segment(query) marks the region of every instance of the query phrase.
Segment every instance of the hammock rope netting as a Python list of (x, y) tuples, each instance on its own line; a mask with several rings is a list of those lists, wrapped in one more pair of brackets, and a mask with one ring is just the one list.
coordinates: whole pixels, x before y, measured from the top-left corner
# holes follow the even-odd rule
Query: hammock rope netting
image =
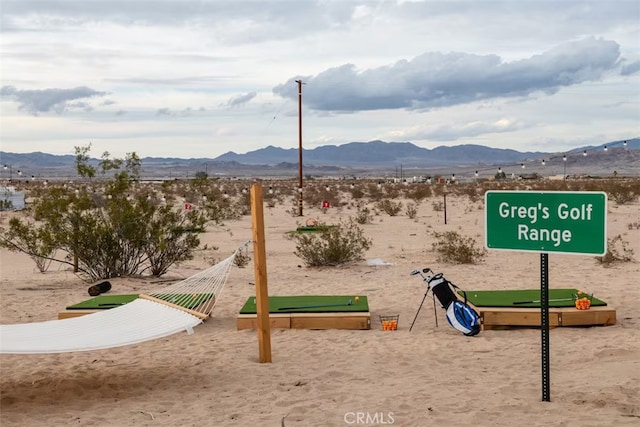
[(140, 295), (137, 299), (121, 306), (81, 316), (66, 319), (20, 324), (0, 325), (0, 353), (19, 354), (56, 353), (97, 350), (135, 344), (168, 336), (183, 331), (193, 334), (193, 328), (203, 322), (211, 313), (221, 294), (236, 256), (242, 249), (246, 250), (247, 242), (229, 257), (202, 271), (162, 290), (148, 295)]

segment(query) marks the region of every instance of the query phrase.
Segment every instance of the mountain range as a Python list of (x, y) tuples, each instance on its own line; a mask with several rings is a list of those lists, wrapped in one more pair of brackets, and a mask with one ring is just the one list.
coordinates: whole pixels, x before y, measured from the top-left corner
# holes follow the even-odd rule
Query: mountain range
[[(352, 173), (375, 170), (382, 171), (400, 167), (411, 168), (458, 168), (466, 166), (517, 164), (544, 158), (558, 160), (565, 154), (575, 157), (576, 153), (589, 152), (593, 154), (608, 152), (620, 152), (619, 157), (591, 155), (587, 161), (593, 168), (595, 163), (602, 162), (611, 164), (614, 160), (619, 163), (618, 169), (627, 170), (640, 169), (640, 138), (633, 138), (625, 141), (614, 141), (595, 146), (580, 147), (564, 153), (534, 152), (522, 152), (510, 149), (501, 149), (478, 145), (443, 146), (432, 149), (421, 148), (410, 142), (386, 142), (382, 141), (352, 142), (337, 146), (329, 145), (303, 150), (303, 165), (307, 173), (327, 174)], [(289, 175), (298, 170), (299, 149), (285, 149), (272, 146), (267, 147), (241, 154), (230, 151), (215, 158), (189, 158), (143, 157), (142, 164), (145, 172), (154, 175), (179, 176), (204, 170), (209, 174), (255, 176), (261, 174), (271, 175), (278, 174)], [(54, 155), (40, 152), (21, 154), (0, 151), (0, 165), (10, 165), (15, 171), (23, 170), (27, 173), (37, 170), (39, 174), (58, 175), (63, 171), (70, 176), (74, 174), (75, 155)], [(99, 159), (91, 159), (90, 163), (97, 164)]]

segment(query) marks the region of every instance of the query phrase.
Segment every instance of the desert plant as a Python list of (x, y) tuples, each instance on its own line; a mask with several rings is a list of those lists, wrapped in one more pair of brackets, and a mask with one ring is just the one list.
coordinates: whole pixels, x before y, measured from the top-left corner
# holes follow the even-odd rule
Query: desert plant
[(437, 252), (439, 261), (455, 264), (475, 264), (481, 261), (486, 255), (486, 249), (477, 247), (475, 239), (469, 237), (465, 237), (454, 231), (441, 232), (434, 232), (433, 237), (437, 240), (432, 245), (433, 250)]
[(406, 197), (418, 202), (431, 196), (432, 192), (430, 184), (422, 183), (417, 184), (413, 184), (409, 187), (405, 193)]
[(417, 215), (417, 208), (415, 203), (407, 203), (405, 212), (407, 216), (411, 219), (415, 219)]
[(373, 216), (368, 208), (359, 204), (357, 207), (356, 213), (354, 219), (358, 224), (364, 224), (371, 223), (373, 219)]
[(630, 184), (622, 182), (613, 181), (606, 185), (605, 190), (612, 199), (619, 205), (626, 204), (632, 202), (638, 198), (638, 194), (634, 190)]
[(12, 251), (27, 253), (34, 262), (41, 273), (47, 271), (52, 261), (55, 251), (55, 247), (52, 236), (49, 229), (45, 226), (39, 226), (33, 222), (21, 221), (15, 217), (9, 220), (9, 230), (0, 229), (0, 247), (4, 247)]
[(628, 262), (633, 261), (633, 249), (629, 248), (629, 243), (623, 239), (621, 235), (617, 235), (615, 237), (607, 239), (607, 252), (602, 256), (594, 257), (602, 266), (608, 267), (615, 263)]
[(246, 267), (249, 263), (251, 259), (248, 253), (248, 251), (245, 246), (245, 249), (242, 251), (238, 251), (235, 255), (233, 260), (233, 264), (238, 267), (242, 268)]
[(294, 254), (303, 260), (307, 266), (311, 267), (324, 266), (335, 266), (356, 261), (362, 260), (364, 253), (372, 246), (372, 241), (364, 236), (363, 232), (351, 217), (348, 222), (341, 222), (336, 225), (322, 229), (319, 233), (309, 234), (302, 233), (291, 235), (296, 241), (296, 249)]
[[(74, 272), (82, 273), (89, 281), (138, 274), (150, 269), (153, 274), (161, 275), (174, 263), (190, 258), (194, 249), (200, 244), (197, 235), (203, 231), (206, 219), (200, 209), (186, 212), (181, 208), (176, 210), (141, 192), (136, 194), (135, 180), (139, 171), (139, 158), (133, 152), (122, 162), (109, 161), (107, 154), (103, 155), (101, 166), (110, 170), (125, 164), (125, 170), (116, 172), (113, 179), (106, 179), (98, 190), (83, 184), (74, 189), (70, 186), (51, 186), (40, 193), (36, 192), (30, 215), (39, 228), (34, 228), (26, 221), (16, 218), (10, 224), (9, 229), (2, 229), (2, 245), (10, 249), (41, 258), (57, 249), (64, 258), (48, 258), (74, 267)], [(88, 157), (88, 149), (77, 149), (77, 167), (79, 175), (91, 179), (95, 174), (95, 169), (86, 164)]]
[(384, 199), (377, 203), (377, 208), (384, 212), (390, 216), (396, 216), (402, 209), (402, 203), (393, 201), (388, 199)]

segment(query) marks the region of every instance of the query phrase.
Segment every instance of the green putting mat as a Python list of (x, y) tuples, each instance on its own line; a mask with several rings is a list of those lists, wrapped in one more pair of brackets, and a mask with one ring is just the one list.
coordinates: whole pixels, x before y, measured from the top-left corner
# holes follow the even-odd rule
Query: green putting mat
[(67, 310), (82, 309), (86, 310), (89, 309), (93, 310), (100, 309), (108, 309), (123, 305), (132, 301), (138, 298), (139, 294), (126, 294), (124, 295), (100, 295), (85, 301), (66, 307)]
[[(292, 313), (299, 312), (303, 313), (330, 312), (369, 312), (368, 300), (366, 296), (359, 296), (359, 300), (355, 302), (355, 295), (348, 295), (334, 296), (336, 295), (310, 296), (269, 296), (269, 313)], [(239, 314), (256, 314), (256, 306), (255, 297), (251, 296), (241, 309)]]
[[(540, 290), (504, 290), (500, 291), (466, 291), (468, 301), (477, 307), (489, 307), (536, 308), (540, 308)], [(576, 289), (549, 289), (549, 307), (575, 307), (574, 296), (579, 291)], [(594, 297), (591, 302), (591, 306), (607, 306), (606, 302)], [(524, 302), (526, 301), (539, 301), (522, 304), (513, 304), (516, 302)], [(585, 296), (589, 297), (588, 293), (580, 296)], [(462, 291), (457, 291), (462, 296)]]
[[(108, 309), (120, 306), (130, 302), (138, 298), (139, 294), (124, 294), (122, 295), (100, 295), (85, 301), (66, 307), (67, 310), (89, 310)], [(203, 294), (155, 294), (155, 297), (174, 304), (188, 309), (192, 309), (203, 303), (211, 298), (214, 294), (208, 293)]]

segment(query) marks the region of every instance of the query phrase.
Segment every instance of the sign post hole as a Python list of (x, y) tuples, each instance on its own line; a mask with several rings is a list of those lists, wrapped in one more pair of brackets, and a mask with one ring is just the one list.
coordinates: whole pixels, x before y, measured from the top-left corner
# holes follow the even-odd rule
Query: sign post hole
[(550, 360), (548, 252), (602, 256), (607, 252), (606, 226), (607, 196), (605, 192), (519, 191), (488, 191), (485, 195), (485, 247), (490, 250), (527, 251), (540, 253), (540, 280), (542, 380), (542, 401), (550, 401)]

